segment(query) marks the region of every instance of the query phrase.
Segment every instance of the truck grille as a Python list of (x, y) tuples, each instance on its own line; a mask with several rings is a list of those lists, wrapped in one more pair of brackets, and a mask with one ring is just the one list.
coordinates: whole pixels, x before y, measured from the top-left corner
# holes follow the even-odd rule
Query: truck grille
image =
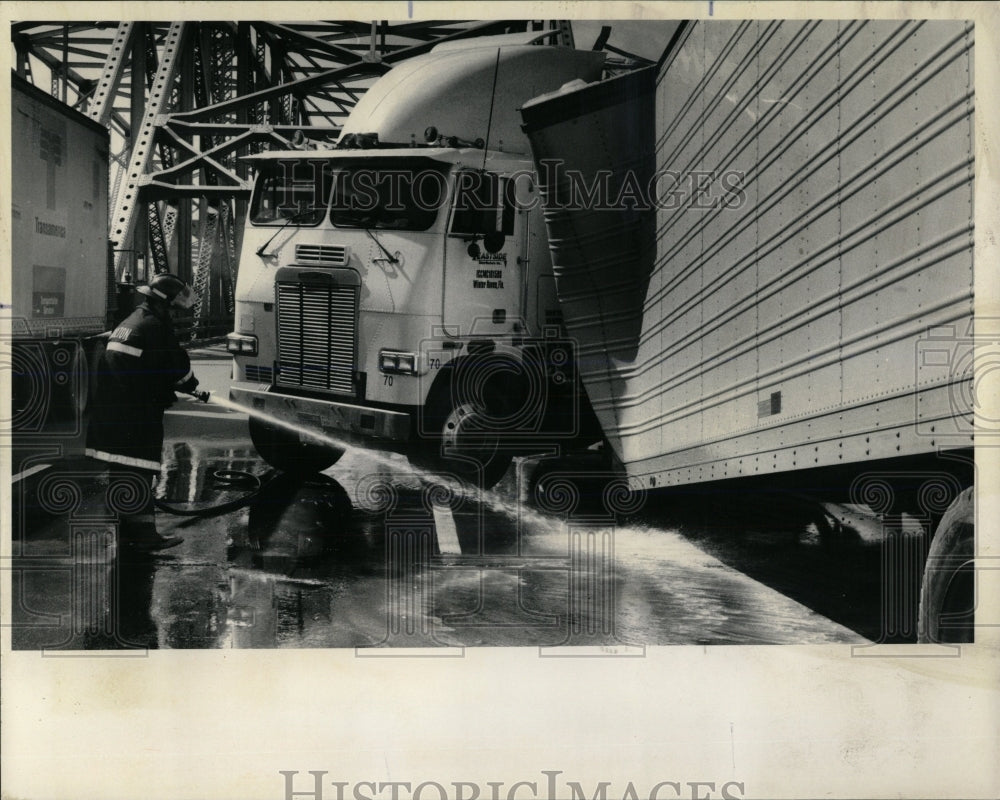
[(349, 259), (349, 250), (346, 246), (311, 244), (298, 244), (295, 249), (295, 257), (297, 262), (301, 264), (338, 266), (345, 266)]
[(244, 368), (247, 380), (260, 383), (271, 383), (272, 379), (272, 368), (269, 366), (265, 366), (254, 363), (247, 363)]
[(278, 364), (276, 384), (322, 390), (344, 394), (354, 394), (358, 288), (353, 286), (323, 285), (279, 282), (277, 286)]

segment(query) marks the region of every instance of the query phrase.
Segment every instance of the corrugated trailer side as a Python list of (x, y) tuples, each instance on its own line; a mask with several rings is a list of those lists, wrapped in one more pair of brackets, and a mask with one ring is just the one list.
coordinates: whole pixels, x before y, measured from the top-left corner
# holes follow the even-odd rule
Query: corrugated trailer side
[[(655, 93), (655, 176), (644, 199), (656, 220), (655, 257), (626, 267), (619, 262), (632, 229), (626, 204), (611, 203), (603, 232), (584, 249), (567, 244), (574, 226), (587, 232), (592, 208), (555, 203), (561, 184), (545, 160), (561, 160), (581, 171), (576, 181), (591, 186), (603, 171), (629, 161), (617, 132), (645, 115), (629, 107), (629, 93), (621, 90), (616, 114), (589, 107), (588, 95), (605, 90), (601, 84), (580, 89), (575, 104), (562, 95), (535, 99), (522, 110), (544, 195), (554, 270), (573, 287), (592, 287), (562, 304), (568, 330), (580, 341), (581, 375), (610, 445), (637, 489), (729, 480), (766, 488), (807, 486), (876, 506), (880, 514), (916, 513), (929, 530), (940, 517), (928, 555), (894, 556), (899, 543), (887, 528), (886, 557), (895, 571), (884, 588), (903, 609), (912, 606), (914, 567), (923, 563), (917, 639), (925, 642), (974, 640), (974, 619), (973, 362), (974, 106), (973, 25), (962, 21), (765, 21), (685, 23), (663, 56)], [(647, 282), (637, 342), (624, 348), (602, 293), (620, 283), (625, 272)]]
[[(965, 402), (971, 372), (956, 369), (948, 357), (971, 332), (973, 313), (973, 26), (961, 21), (762, 21), (688, 23), (657, 76), (655, 139), (657, 177), (648, 198), (655, 201), (656, 244), (634, 357), (619, 348), (608, 358), (585, 359), (580, 371), (609, 441), (637, 486), (667, 486), (893, 458), (972, 446), (972, 411)], [(523, 111), (536, 157), (604, 163), (615, 136), (598, 112), (571, 119), (545, 120), (545, 102)], [(600, 252), (581, 254), (552, 241), (556, 270), (587, 272), (594, 299), (564, 304), (567, 326), (585, 351), (598, 352), (609, 321), (601, 318), (600, 286), (612, 285), (622, 270)], [(562, 150), (572, 127), (596, 124), (592, 157)], [(581, 211), (546, 208), (551, 231)], [(603, 246), (621, 251), (623, 242), (610, 235)]]
[(624, 371), (629, 387), (619, 434), (630, 473), (677, 483), (933, 452), (936, 447), (924, 426), (951, 424), (957, 415), (967, 422), (965, 446), (971, 445), (971, 411), (955, 407), (955, 383), (969, 378), (923, 360), (920, 345), (933, 333), (963, 337), (970, 332), (973, 308), (973, 29), (964, 22), (756, 21), (692, 27), (660, 74), (657, 95), (658, 167), (684, 174), (740, 172), (745, 199), (737, 207), (660, 209), (657, 222), (657, 259), (645, 305), (646, 324), (637, 362)]

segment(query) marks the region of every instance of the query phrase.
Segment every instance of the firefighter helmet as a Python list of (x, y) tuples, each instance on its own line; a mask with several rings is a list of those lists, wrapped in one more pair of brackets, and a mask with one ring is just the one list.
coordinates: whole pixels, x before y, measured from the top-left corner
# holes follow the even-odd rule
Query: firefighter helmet
[(170, 305), (185, 309), (191, 308), (194, 304), (196, 299), (192, 288), (180, 278), (170, 273), (158, 273), (146, 285), (138, 287), (137, 291), (149, 297), (157, 298)]

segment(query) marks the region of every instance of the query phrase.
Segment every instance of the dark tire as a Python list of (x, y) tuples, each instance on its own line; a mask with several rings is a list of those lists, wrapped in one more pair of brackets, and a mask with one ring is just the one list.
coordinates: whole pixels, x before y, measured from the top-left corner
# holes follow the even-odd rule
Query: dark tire
[(490, 429), (488, 419), (479, 408), (471, 404), (462, 404), (456, 407), (432, 409), (428, 417), (441, 433), (436, 447), (428, 443), (429, 453), (435, 469), (456, 475), (466, 482), (484, 489), (492, 488), (501, 480), (511, 464), (512, 454), (501, 449), (502, 442), (499, 436)]
[(929, 552), (922, 580), (918, 626), (918, 641), (924, 643), (970, 643), (974, 641), (974, 489), (969, 487), (958, 495), (949, 507), (937, 528)]
[(467, 359), (446, 373), (431, 393), (421, 417), (422, 440), (418, 456), (420, 463), (431, 468), (456, 475), (466, 482), (484, 489), (492, 488), (503, 478), (511, 463), (518, 436), (535, 410), (526, 405), (528, 380), (525, 376), (523, 365), (509, 355), (488, 354)]
[(343, 450), (314, 443), (301, 441), (297, 434), (272, 424), (251, 417), (249, 421), (249, 430), (251, 439), (258, 453), (270, 465), (281, 471), (296, 475), (305, 475), (322, 472), (337, 462), (343, 454)]

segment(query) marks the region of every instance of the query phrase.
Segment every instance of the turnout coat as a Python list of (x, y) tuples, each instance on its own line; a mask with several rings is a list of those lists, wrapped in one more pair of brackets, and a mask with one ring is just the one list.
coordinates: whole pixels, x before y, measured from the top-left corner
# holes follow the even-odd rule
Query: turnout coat
[(98, 363), (96, 396), (93, 403), (87, 436), (86, 455), (109, 463), (159, 472), (163, 440), (163, 417), (165, 409), (175, 401), (174, 391), (190, 391), (198, 384), (192, 373), (188, 355), (177, 341), (168, 313), (143, 302), (111, 332), (105, 350)]

